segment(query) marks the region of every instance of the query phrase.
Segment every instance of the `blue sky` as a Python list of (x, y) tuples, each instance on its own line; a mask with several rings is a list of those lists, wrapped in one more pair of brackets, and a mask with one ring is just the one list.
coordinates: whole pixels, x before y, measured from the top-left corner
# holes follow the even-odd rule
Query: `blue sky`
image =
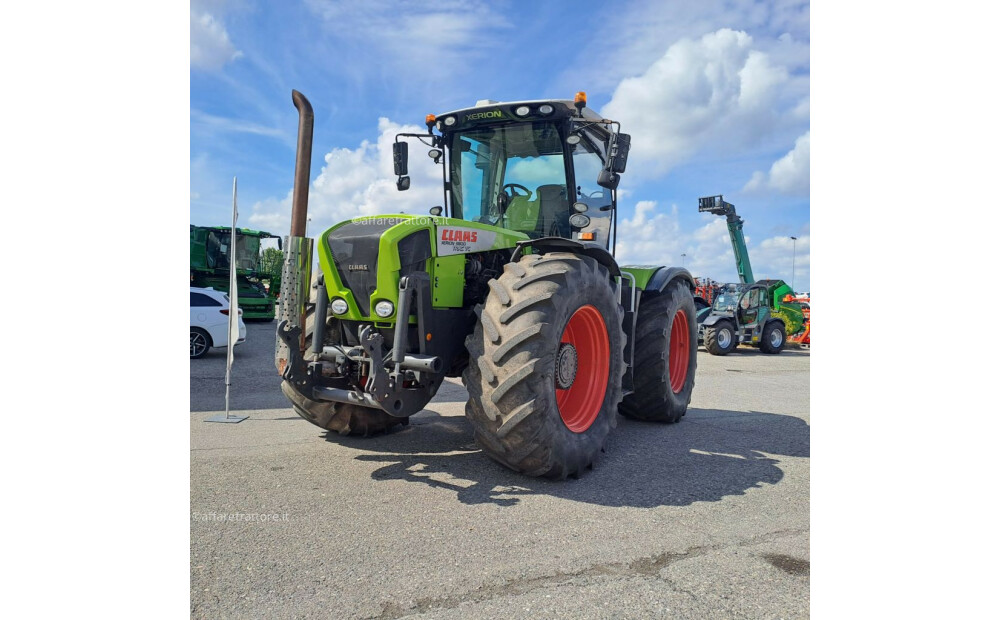
[(422, 213), (440, 201), (440, 172), (415, 157), (412, 190), (396, 192), (388, 148), (396, 131), (420, 129), (425, 115), (471, 106), (478, 100), (564, 99), (586, 90), (590, 107), (622, 123), (622, 130), (634, 136), (629, 168), (621, 183), (618, 257), (628, 264), (685, 264), (696, 275), (734, 282), (737, 273), (723, 218), (697, 213), (697, 197), (723, 193), (744, 219), (754, 276), (791, 280), (794, 236), (796, 290), (809, 291), (810, 223), (809, 181), (810, 79), (809, 4), (801, 1), (603, 2), (387, 2), (193, 0), (191, 7), (190, 127), (192, 224), (219, 225), (230, 221), (232, 177), (239, 177), (240, 225), (287, 235), (297, 116), (289, 95), (293, 87), (308, 96), (316, 113), (310, 196), (311, 234), (355, 214), (404, 211)]

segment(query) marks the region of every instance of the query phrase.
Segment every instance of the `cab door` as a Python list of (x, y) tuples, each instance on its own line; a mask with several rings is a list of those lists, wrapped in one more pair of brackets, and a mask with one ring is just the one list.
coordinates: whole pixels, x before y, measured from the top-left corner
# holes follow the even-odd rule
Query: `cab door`
[(760, 340), (763, 320), (767, 309), (764, 305), (764, 288), (752, 288), (741, 297), (738, 309), (738, 315), (742, 342), (756, 343)]

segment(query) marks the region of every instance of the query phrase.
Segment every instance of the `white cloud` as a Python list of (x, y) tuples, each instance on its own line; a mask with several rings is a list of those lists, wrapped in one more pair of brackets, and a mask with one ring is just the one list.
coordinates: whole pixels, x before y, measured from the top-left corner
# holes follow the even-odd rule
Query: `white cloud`
[(788, 236), (780, 236), (766, 239), (750, 251), (751, 261), (755, 277), (759, 279), (782, 279), (791, 285), (793, 276), (793, 258), (794, 260), (794, 278), (795, 288), (800, 291), (808, 290), (810, 279), (810, 234), (802, 234), (794, 241)]
[(725, 224), (723, 220), (713, 219), (693, 231), (686, 230), (681, 226), (676, 205), (672, 205), (669, 213), (659, 212), (656, 201), (641, 201), (636, 204), (635, 212), (631, 218), (619, 218), (616, 255), (621, 264), (647, 265), (684, 266), (695, 275), (723, 279), (728, 271), (732, 271), (735, 278), (735, 269)]
[(695, 40), (683, 39), (675, 43), (640, 76), (622, 80), (614, 91), (611, 101), (601, 110), (602, 115), (622, 122), (623, 128), (633, 136), (632, 149), (637, 174), (643, 176), (660, 175), (699, 152), (708, 151), (730, 155), (739, 152), (743, 146), (756, 143), (772, 130), (779, 117), (777, 106), (783, 85), (788, 79), (787, 69), (774, 64), (766, 53), (753, 49), (753, 39), (744, 32), (722, 29)]
[(596, 37), (580, 49), (579, 55), (557, 81), (563, 90), (591, 90), (595, 94), (612, 90), (622, 75), (639, 75), (661, 57), (666, 47), (684, 38), (692, 38), (724, 28), (744, 31), (754, 36), (758, 49), (768, 54), (775, 63), (796, 71), (808, 71), (810, 26), (808, 0), (775, 0), (765, 3), (753, 0), (700, 0), (696, 2), (665, 2), (661, 0), (632, 0), (626, 3), (608, 3), (599, 16), (607, 33), (628, 33), (624, 36)]
[(235, 48), (220, 17), (208, 11), (205, 2), (196, 1), (192, 2), (191, 13), (190, 50), (192, 68), (210, 71), (219, 70), (226, 64), (242, 56), (242, 52)]
[(288, 135), (286, 131), (247, 121), (216, 116), (192, 109), (191, 114), (191, 124), (206, 132), (226, 132), (245, 133), (270, 137), (287, 139)]
[[(510, 24), (501, 14), (493, 11), (488, 4), (469, 0), (441, 0), (431, 3), (401, 3), (394, 0), (367, 0), (363, 2), (332, 2), (321, 0), (306, 0), (306, 6), (323, 20), (331, 37), (348, 60), (367, 72), (380, 71), (386, 79), (399, 80), (411, 77), (416, 71), (421, 79), (453, 79), (456, 66), (480, 57), (497, 40), (489, 36), (492, 31), (508, 28)], [(363, 55), (352, 59), (352, 50), (363, 50)]]
[[(325, 155), (323, 169), (310, 185), (308, 214), (311, 219), (309, 234), (314, 237), (319, 231), (355, 216), (400, 213), (426, 214), (430, 207), (443, 204), (442, 174), (441, 164), (435, 164), (426, 154), (427, 148), (415, 140), (410, 140), (409, 155), (409, 173), (412, 188), (403, 192), (396, 190), (396, 178), (393, 172), (392, 147), (397, 132), (426, 133), (426, 128), (413, 125), (401, 125), (380, 117), (378, 125), (379, 136), (374, 143), (364, 140), (357, 149), (335, 148)], [(283, 200), (264, 200), (253, 205), (250, 221), (255, 227), (281, 234), (290, 229), (291, 197), (291, 191)]]
[(794, 148), (773, 164), (767, 174), (760, 171), (755, 172), (743, 189), (747, 192), (759, 192), (766, 189), (775, 190), (784, 194), (801, 195), (809, 196), (810, 186), (810, 133), (808, 131), (796, 140)]

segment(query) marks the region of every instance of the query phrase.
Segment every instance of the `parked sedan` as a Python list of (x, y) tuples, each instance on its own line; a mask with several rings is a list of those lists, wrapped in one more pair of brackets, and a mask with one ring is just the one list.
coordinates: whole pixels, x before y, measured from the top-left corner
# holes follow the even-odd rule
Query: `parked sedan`
[[(228, 346), (229, 314), (230, 305), (228, 295), (210, 288), (191, 287), (191, 310), (190, 355), (192, 359), (203, 357), (211, 348)], [(238, 345), (244, 342), (246, 337), (246, 329), (242, 316), (242, 310), (239, 310), (238, 322), (239, 328), (239, 338), (235, 344)]]

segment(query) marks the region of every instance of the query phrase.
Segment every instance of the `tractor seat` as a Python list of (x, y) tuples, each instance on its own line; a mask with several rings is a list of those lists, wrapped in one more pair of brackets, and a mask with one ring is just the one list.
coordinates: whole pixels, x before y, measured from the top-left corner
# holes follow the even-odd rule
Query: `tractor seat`
[(508, 228), (514, 230), (530, 234), (536, 232), (539, 217), (539, 202), (536, 200), (529, 200), (527, 196), (517, 195), (512, 198), (506, 209), (505, 214)]

